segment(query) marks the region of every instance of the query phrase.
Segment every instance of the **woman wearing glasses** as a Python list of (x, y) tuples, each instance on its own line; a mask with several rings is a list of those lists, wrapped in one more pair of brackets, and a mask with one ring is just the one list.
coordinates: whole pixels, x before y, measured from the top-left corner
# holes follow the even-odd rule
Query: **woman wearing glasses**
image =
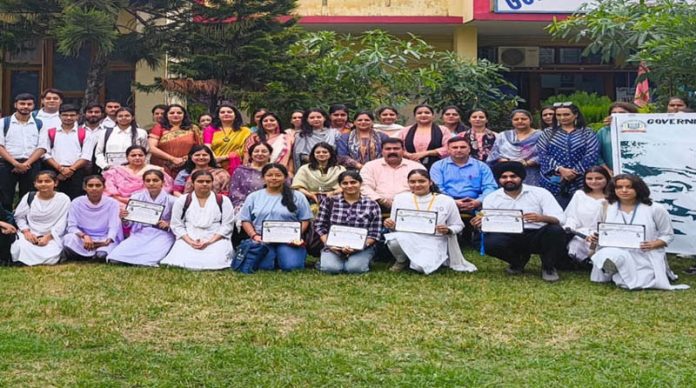
[(561, 206), (565, 209), (575, 191), (583, 187), (583, 176), (587, 169), (597, 164), (599, 152), (599, 144), (596, 134), (586, 126), (585, 120), (578, 107), (571, 102), (555, 103), (555, 114), (551, 128), (544, 131), (540, 137), (537, 146), (539, 157), (541, 177), (541, 186), (552, 192)]

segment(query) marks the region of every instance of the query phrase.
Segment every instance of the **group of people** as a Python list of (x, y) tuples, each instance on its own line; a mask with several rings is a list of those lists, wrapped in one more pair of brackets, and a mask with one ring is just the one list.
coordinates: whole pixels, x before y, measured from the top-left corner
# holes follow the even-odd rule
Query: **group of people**
[[(394, 257), (393, 272), (408, 268), (428, 274), (443, 266), (470, 273), (477, 268), (462, 256), (462, 244), (473, 243), (488, 254), (508, 262), (510, 275), (521, 273), (533, 252), (541, 255), (543, 280), (559, 281), (557, 269), (592, 266), (592, 281), (612, 281), (623, 288), (672, 288), (673, 273), (669, 270), (664, 249), (674, 235), (665, 210), (651, 201), (646, 186), (638, 177), (623, 175), (610, 177), (611, 161), (603, 157), (611, 145), (586, 126), (580, 109), (569, 101), (541, 110), (543, 130), (534, 129), (532, 113), (521, 109), (511, 112), (511, 129), (497, 133), (488, 128), (488, 114), (480, 108), (468, 113), (466, 126), (457, 107), (445, 107), (438, 125), (433, 107), (423, 104), (415, 106), (413, 126), (400, 127), (396, 108), (384, 107), (375, 112), (359, 111), (349, 120), (349, 109), (343, 104), (332, 105), (328, 113), (318, 108), (292, 112), (290, 128), (283, 130), (280, 117), (264, 108), (253, 112), (253, 125), (244, 127), (241, 112), (229, 103), (220, 104), (213, 115), (203, 114), (195, 125), (184, 106), (176, 104), (153, 107), (154, 126), (148, 130), (138, 127), (131, 109), (109, 100), (104, 107), (92, 103), (82, 110), (64, 103), (61, 91), (49, 88), (41, 96), (42, 109), (34, 111), (34, 97), (25, 93), (15, 96), (15, 113), (0, 121), (0, 173), (3, 244), (14, 262), (27, 265), (54, 264), (66, 260), (98, 260), (112, 263), (149, 266), (167, 265), (202, 270), (230, 268), (235, 248), (243, 244), (264, 247), (255, 269), (304, 269), (308, 253), (319, 256), (318, 269), (330, 273), (364, 273), (378, 252)], [(599, 220), (628, 222), (646, 225), (646, 241), (640, 249), (598, 247), (592, 230)], [(524, 233), (478, 233), (485, 209), (519, 209), (524, 213)], [(302, 238), (284, 243), (263, 242), (266, 221), (298, 222)], [(399, 211), (434, 212), (434, 234), (399, 229)], [(367, 231), (362, 249), (327, 244), (333, 225)], [(129, 202), (153, 204), (162, 209), (159, 221), (152, 224), (129, 220)], [(637, 112), (631, 104), (615, 103), (608, 113)], [(12, 213), (17, 185), (19, 202)]]

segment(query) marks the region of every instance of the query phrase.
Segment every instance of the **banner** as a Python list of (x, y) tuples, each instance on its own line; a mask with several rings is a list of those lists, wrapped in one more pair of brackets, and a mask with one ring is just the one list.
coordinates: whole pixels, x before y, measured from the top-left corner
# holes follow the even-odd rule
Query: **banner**
[(679, 253), (696, 254), (696, 113), (682, 113), (664, 114), (612, 114), (612, 142), (614, 173), (629, 173), (641, 176), (650, 189), (652, 199), (664, 206), (670, 214), (676, 238), (667, 248), (668, 252)]
[(573, 13), (580, 8), (583, 4), (588, 3), (588, 0), (494, 0), (494, 12), (501, 13)]

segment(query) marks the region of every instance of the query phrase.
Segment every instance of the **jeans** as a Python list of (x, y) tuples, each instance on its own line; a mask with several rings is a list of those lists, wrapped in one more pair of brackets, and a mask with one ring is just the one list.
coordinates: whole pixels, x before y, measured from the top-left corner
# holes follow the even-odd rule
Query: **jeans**
[(368, 247), (349, 256), (341, 255), (327, 249), (322, 251), (320, 259), (320, 269), (322, 272), (333, 273), (335, 274), (344, 272), (349, 273), (364, 273), (369, 271), (369, 264), (375, 253), (374, 247)]
[(280, 269), (284, 271), (289, 271), (301, 269), (304, 269), (307, 252), (305, 247), (296, 247), (285, 244), (265, 244), (270, 250), (260, 262), (258, 268), (260, 270), (274, 270), (276, 267), (276, 261)]

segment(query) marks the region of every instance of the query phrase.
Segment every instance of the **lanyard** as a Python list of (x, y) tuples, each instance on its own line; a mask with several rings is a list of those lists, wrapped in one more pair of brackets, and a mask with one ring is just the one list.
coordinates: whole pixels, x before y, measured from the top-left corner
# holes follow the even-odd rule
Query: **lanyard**
[(638, 207), (639, 207), (640, 203), (637, 203), (634, 209), (633, 209), (631, 217), (630, 222), (627, 223), (626, 218), (625, 218), (623, 213), (620, 208), (620, 204), (617, 201), (617, 208), (618, 208), (624, 223), (625, 224), (627, 224), (632, 225), (634, 221), (637, 211)]
[[(427, 208), (427, 212), (431, 210), (437, 195), (433, 193), (430, 201)], [(418, 204), (416, 195), (414, 193), (413, 195), (413, 200), (416, 210), (420, 211), (421, 210)]]

